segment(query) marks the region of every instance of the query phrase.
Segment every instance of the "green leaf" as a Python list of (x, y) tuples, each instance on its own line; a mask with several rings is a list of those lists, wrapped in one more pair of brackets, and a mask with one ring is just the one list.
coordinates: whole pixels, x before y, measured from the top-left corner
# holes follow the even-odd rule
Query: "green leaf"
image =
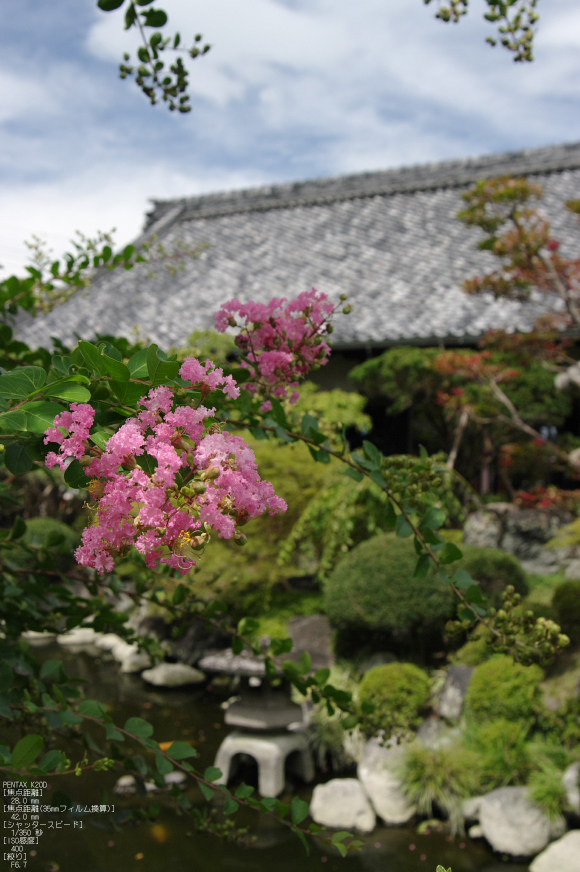
[(27, 421), (25, 413), (19, 409), (0, 414), (0, 429), (6, 432), (11, 432), (26, 431), (27, 427)]
[(181, 760), (193, 757), (197, 757), (198, 755), (196, 750), (184, 741), (177, 741), (172, 744), (167, 752), (172, 759), (177, 760)]
[(40, 754), (44, 745), (43, 738), (39, 735), (33, 734), (24, 737), (17, 743), (13, 751), (11, 764), (14, 769), (26, 769), (35, 761)]
[(461, 589), (467, 589), (471, 587), (476, 582), (470, 574), (470, 573), (465, 570), (461, 569), (456, 572), (453, 576), (451, 580), (455, 586)]
[(210, 766), (205, 770), (204, 775), (205, 780), (210, 782), (214, 782), (222, 778), (222, 771), (214, 766)]
[(309, 804), (297, 797), (294, 797), (291, 804), (292, 823), (299, 825), (309, 815)]
[(359, 722), (359, 717), (355, 714), (351, 714), (342, 720), (342, 726), (344, 730), (348, 730), (352, 729), (357, 726)]
[(166, 775), (173, 771), (174, 768), (170, 760), (161, 754), (155, 754), (156, 764), (158, 772), (162, 775)]
[(382, 475), (378, 471), (374, 470), (370, 472), (370, 478), (375, 484), (383, 490), (386, 486), (386, 482)]
[(212, 800), (214, 796), (215, 792), (211, 787), (200, 781), (198, 781), (198, 786), (204, 797), (208, 801)]
[(413, 577), (418, 578), (424, 578), (428, 573), (430, 566), (430, 558), (427, 553), (423, 553), (418, 558)]
[(308, 856), (310, 855), (310, 847), (308, 842), (304, 834), (301, 830), (292, 827), (292, 832), (298, 837), (302, 844)]
[(129, 381), (131, 375), (128, 367), (120, 361), (117, 360), (103, 353), (101, 356), (106, 368), (106, 374), (111, 376), (115, 381), (123, 383)]
[(130, 373), (133, 378), (146, 378), (148, 374), (147, 359), (148, 349), (145, 348), (140, 350), (129, 359), (128, 366)]
[(465, 591), (465, 596), (470, 604), (482, 604), (486, 602), (486, 600), (480, 587), (476, 582)]
[(372, 443), (367, 440), (363, 441), (363, 450), (366, 458), (376, 467), (380, 467), (382, 460), (382, 455), (378, 448)]
[(61, 660), (54, 658), (45, 660), (40, 669), (40, 677), (43, 681), (59, 683), (66, 681), (67, 677)]
[(246, 799), (250, 797), (254, 792), (254, 787), (251, 786), (244, 783), (242, 783), (235, 792), (235, 796), (241, 799)]
[(266, 811), (270, 812), (274, 812), (276, 808), (278, 801), (275, 797), (266, 797), (262, 799), (262, 805)]
[(174, 606), (182, 603), (187, 597), (188, 589), (185, 585), (179, 584), (175, 591), (173, 595), (172, 602)]
[(224, 807), (224, 814), (227, 815), (235, 813), (239, 808), (239, 803), (234, 800), (231, 796), (227, 796)]
[(6, 449), (4, 456), (6, 468), (14, 475), (20, 475), (28, 472), (32, 469), (34, 464), (33, 460), (30, 456), (27, 445), (19, 442), (12, 442)]
[(413, 530), (410, 524), (402, 513), (396, 516), (396, 533), (398, 537), (403, 538), (407, 538), (413, 535)]
[(81, 340), (78, 346), (88, 368), (98, 375), (102, 376), (107, 374), (107, 369), (106, 362), (103, 357), (98, 348), (91, 343)]
[(28, 367), (18, 367), (8, 373), (0, 375), (0, 396), (10, 399), (24, 399), (31, 393), (42, 387), (46, 380), (47, 374), (43, 368), (35, 366)]
[(19, 411), (23, 411), (26, 416), (26, 427), (27, 431), (37, 433), (44, 433), (48, 428), (53, 426), (55, 417), (65, 411), (61, 405), (47, 401), (36, 401), (24, 404)]
[(446, 518), (446, 514), (442, 509), (432, 506), (427, 511), (420, 524), (420, 529), (427, 528), (434, 530), (441, 528), (445, 522)]
[(340, 843), (336, 843), (336, 846), (340, 853), (342, 857), (346, 857), (348, 852), (347, 847), (343, 844), (339, 842)]
[(90, 480), (79, 460), (73, 459), (66, 469), (64, 476), (65, 482), (71, 487), (77, 489), (88, 487)]
[(90, 440), (99, 448), (105, 451), (107, 444), (108, 440), (110, 439), (112, 434), (104, 430), (98, 430), (91, 434), (90, 435)]
[(63, 709), (60, 713), (62, 723), (68, 726), (75, 726), (79, 725), (83, 721), (82, 717), (73, 712), (69, 709)]
[(80, 713), (93, 718), (101, 719), (107, 712), (107, 708), (101, 702), (94, 700), (84, 700), (77, 707)]
[(289, 426), (286, 415), (282, 406), (279, 400), (273, 397), (271, 401), (272, 405), (272, 414), (277, 424), (281, 427), (287, 429)]
[(153, 475), (158, 465), (157, 459), (147, 454), (143, 454), (136, 458), (138, 465), (149, 475)]
[(302, 651), (300, 658), (300, 671), (304, 674), (310, 671), (312, 667), (312, 659), (310, 653), (306, 651)]
[(352, 479), (357, 482), (363, 481), (364, 475), (360, 471), (349, 466), (346, 470), (345, 474)]
[(328, 464), (331, 460), (331, 456), (324, 448), (320, 448), (315, 455), (315, 460), (318, 462)]
[(47, 752), (39, 763), (38, 767), (48, 773), (55, 770), (59, 770), (65, 764), (66, 756), (63, 751), (54, 749)]
[(232, 651), (234, 655), (238, 655), (242, 652), (244, 645), (243, 640), (235, 636), (232, 640)]
[(312, 434), (318, 432), (318, 420), (308, 413), (307, 413), (302, 417), (301, 428), (301, 434), (309, 438), (312, 438)]
[(167, 23), (168, 17), (164, 10), (149, 9), (144, 14), (144, 22), (146, 26), (157, 28), (163, 27)]
[(60, 398), (69, 402), (87, 403), (91, 397), (90, 391), (85, 387), (77, 383), (71, 382), (66, 382), (53, 386), (49, 386), (44, 390), (45, 396)]
[(446, 565), (461, 559), (463, 555), (460, 549), (454, 544), (450, 542), (446, 542), (444, 546), (438, 555), (440, 561), (442, 565)]
[(169, 379), (175, 378), (178, 374), (181, 364), (177, 361), (170, 361), (162, 360), (159, 356), (158, 346), (154, 344), (147, 349), (147, 355), (146, 359), (149, 377), (154, 384), (159, 384)]
[(122, 6), (125, 0), (98, 0), (97, 7), (105, 11), (112, 11)]
[(330, 675), (330, 668), (321, 668), (316, 671), (314, 677), (317, 685), (321, 687), (326, 684)]
[(333, 834), (330, 840), (336, 845), (343, 841), (347, 838), (352, 838), (353, 834), (349, 832), (345, 831), (340, 831)]
[[(138, 400), (147, 394), (150, 386), (128, 381), (124, 382), (112, 380), (109, 386), (115, 395), (121, 403), (132, 406), (136, 404)], [(145, 371), (145, 376), (148, 374)]]
[(151, 737), (154, 731), (152, 724), (139, 717), (131, 717), (126, 721), (124, 729), (129, 733), (139, 738), (144, 739)]
[(105, 724), (106, 734), (106, 738), (109, 740), (120, 741), (124, 741), (125, 737), (120, 731), (116, 729), (115, 725), (111, 723)]
[(293, 647), (293, 642), (291, 638), (287, 638), (283, 639), (272, 639), (269, 646), (274, 656), (278, 656), (285, 653), (289, 653)]

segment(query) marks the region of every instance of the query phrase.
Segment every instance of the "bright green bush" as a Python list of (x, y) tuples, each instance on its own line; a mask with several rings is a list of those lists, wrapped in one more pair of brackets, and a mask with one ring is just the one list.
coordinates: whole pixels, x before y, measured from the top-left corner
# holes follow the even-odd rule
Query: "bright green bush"
[(358, 628), (366, 630), (388, 631), (396, 635), (436, 627), (443, 629), (445, 623), (453, 614), (453, 603), (450, 591), (431, 573), (423, 579), (413, 577), (417, 557), (411, 542), (384, 533), (362, 543), (346, 554), (329, 577), (324, 589), (326, 610), (331, 622), (339, 628)]
[(430, 695), (430, 684), (427, 674), (412, 663), (391, 663), (370, 669), (363, 678), (359, 690), (359, 704), (364, 708), (364, 703), (371, 703), (374, 707), (373, 712), (365, 718), (365, 727), (369, 724), (369, 731), (383, 729), (387, 737), (395, 730), (404, 730), (420, 724), (419, 712), (427, 705)]
[(552, 821), (557, 822), (563, 820), (563, 812), (567, 805), (567, 792), (562, 781), (562, 771), (553, 765), (545, 764), (530, 776), (529, 783), (529, 791), (530, 797), (544, 812)]
[(554, 619), (560, 626), (563, 632), (568, 635), (572, 643), (576, 643), (580, 642), (580, 580), (569, 580), (557, 586), (554, 592), (552, 600), (552, 607), (554, 615)]
[(500, 596), (505, 587), (511, 584), (520, 595), (526, 596), (529, 591), (526, 575), (518, 559), (506, 552), (496, 549), (478, 547), (461, 543), (459, 547), (464, 555), (463, 560), (457, 564), (458, 568), (467, 570), (479, 583), (485, 595), (497, 607), (500, 603)]
[(512, 784), (520, 785), (525, 783), (534, 765), (530, 744), (527, 740), (531, 725), (531, 721), (519, 720), (511, 720), (501, 717), (492, 720), (470, 725), (466, 733), (466, 741), (468, 748), (477, 753), (477, 763), (475, 773), (479, 781), (479, 792), (493, 789)]
[(433, 749), (416, 742), (412, 742), (408, 747), (399, 773), (403, 786), (403, 791), (410, 802), (416, 805), (419, 813), (430, 818), (436, 817), (439, 810), (447, 815), (452, 835), (463, 834), (463, 824), (462, 803), (465, 798), (478, 792), (479, 787), (478, 772), (479, 757), (476, 753), (461, 746)]
[(489, 721), (501, 718), (510, 721), (528, 720), (534, 717), (541, 708), (541, 692), (539, 684), (543, 677), (543, 671), (536, 665), (524, 666), (514, 662), (512, 658), (505, 655), (496, 655), (477, 668), (468, 687), (466, 698), (466, 709), (470, 716), (477, 721), (485, 720)]

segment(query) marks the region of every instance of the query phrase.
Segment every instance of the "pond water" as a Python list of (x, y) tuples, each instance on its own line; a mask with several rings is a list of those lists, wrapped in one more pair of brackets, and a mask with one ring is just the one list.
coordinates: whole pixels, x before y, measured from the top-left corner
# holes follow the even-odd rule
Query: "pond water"
[[(27, 872), (159, 872), (166, 869), (175, 872), (338, 872), (434, 872), (438, 863), (457, 872), (527, 872), (529, 866), (504, 862), (477, 840), (449, 840), (442, 832), (419, 835), (414, 827), (393, 828), (377, 827), (372, 834), (360, 837), (365, 847), (345, 859), (313, 841), (309, 858), (295, 836), (271, 818), (244, 810), (237, 817), (238, 826), (247, 826), (255, 841), (249, 845), (219, 840), (213, 836), (195, 831), (189, 816), (177, 816), (161, 793), (155, 798), (163, 810), (155, 824), (142, 822), (117, 825), (107, 814), (86, 814), (80, 828), (44, 829), (34, 856), (29, 854)], [(220, 705), (225, 697), (224, 690), (157, 690), (145, 684), (139, 676), (121, 674), (113, 661), (72, 653), (54, 644), (37, 649), (38, 658), (61, 657), (68, 675), (84, 679), (86, 697), (99, 699), (111, 706), (111, 715), (121, 727), (128, 717), (141, 716), (154, 724), (156, 738), (159, 742), (181, 739), (191, 741), (199, 752), (198, 769), (212, 764), (217, 750), (227, 730)], [(76, 804), (115, 803), (115, 811), (140, 805), (140, 798), (114, 796), (113, 788), (119, 773), (108, 772), (48, 778), (52, 791), (64, 791)], [(293, 783), (281, 801), (290, 801), (295, 794), (309, 802), (313, 788)], [(193, 805), (202, 809), (206, 805), (193, 781), (187, 795)], [(56, 820), (71, 821), (67, 816), (48, 815)], [(103, 736), (99, 727), (93, 733), (97, 741)], [(245, 774), (247, 782), (254, 774), (250, 769)], [(329, 774), (318, 778), (318, 782), (334, 777)], [(47, 790), (45, 800), (54, 794)]]

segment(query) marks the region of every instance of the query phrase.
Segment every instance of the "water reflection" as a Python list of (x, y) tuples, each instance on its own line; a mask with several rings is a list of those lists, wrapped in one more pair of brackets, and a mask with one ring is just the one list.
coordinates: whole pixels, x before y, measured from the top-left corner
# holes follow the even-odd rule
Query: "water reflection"
[[(256, 841), (249, 847), (227, 842), (194, 831), (189, 817), (175, 815), (163, 793), (155, 796), (162, 810), (156, 823), (135, 822), (116, 826), (106, 815), (92, 814), (80, 815), (83, 827), (45, 830), (34, 856), (30, 856), (26, 872), (165, 872), (281, 872), (434, 872), (438, 862), (456, 872), (526, 872), (528, 865), (502, 863), (480, 842), (449, 842), (443, 833), (417, 834), (416, 828), (379, 828), (364, 838), (364, 849), (344, 860), (333, 850), (313, 842), (309, 858), (296, 838), (273, 819), (242, 810), (237, 825), (249, 827)], [(68, 651), (54, 644), (37, 651), (39, 658), (61, 657), (70, 676), (84, 679), (86, 696), (110, 704), (113, 720), (122, 726), (128, 717), (141, 716), (153, 723), (157, 740), (163, 742), (184, 738), (193, 743), (200, 754), (199, 768), (211, 765), (224, 735), (222, 701), (228, 696), (228, 688), (159, 691), (148, 687), (138, 676), (119, 673), (116, 662)], [(139, 797), (118, 797), (112, 792), (119, 773), (111, 772), (52, 778), (52, 788), (67, 792), (76, 804), (115, 803), (116, 809), (145, 805)], [(256, 784), (255, 763), (243, 761), (236, 779)], [(309, 802), (312, 788), (294, 783), (282, 801), (290, 801), (295, 794)], [(187, 794), (194, 807), (205, 808), (205, 802), (193, 782)], [(96, 726), (91, 732), (98, 743), (102, 738), (102, 729)]]

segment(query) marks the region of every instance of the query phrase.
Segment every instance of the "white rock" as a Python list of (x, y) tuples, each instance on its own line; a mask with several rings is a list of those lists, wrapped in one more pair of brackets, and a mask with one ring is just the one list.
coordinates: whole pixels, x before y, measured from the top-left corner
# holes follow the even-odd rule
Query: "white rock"
[(141, 672), (149, 667), (151, 662), (149, 656), (144, 652), (137, 652), (129, 653), (129, 656), (121, 662), (121, 673), (134, 673)]
[(363, 752), (357, 771), (358, 777), (371, 801), (375, 811), (386, 824), (403, 824), (410, 820), (416, 812), (416, 806), (410, 804), (403, 793), (401, 781), (397, 771), (401, 764), (407, 748), (405, 744), (398, 745), (394, 743), (381, 746), (379, 738), (372, 738), (367, 743)]
[(471, 797), (463, 801), (462, 806), (462, 813), (465, 820), (479, 820), (481, 803), (483, 796), (478, 796), (476, 797)]
[(532, 856), (543, 850), (554, 835), (554, 829), (545, 813), (528, 798), (527, 787), (505, 787), (493, 791), (481, 798), (480, 809), (480, 823), (484, 836), (495, 851), (516, 856)]
[(99, 636), (94, 643), (97, 648), (104, 650), (112, 650), (118, 643), (123, 641), (120, 636), (114, 633), (107, 633), (105, 634), (99, 634)]
[(129, 644), (124, 640), (120, 639), (114, 646), (109, 649), (115, 660), (121, 663), (126, 660), (131, 656), (138, 653), (138, 646), (135, 644)]
[(468, 835), (471, 839), (475, 839), (482, 838), (484, 834), (481, 825), (474, 825), (468, 829)]
[(580, 872), (580, 830), (572, 830), (558, 840), (549, 845), (545, 850), (534, 859), (530, 866), (530, 872)]
[(190, 684), (197, 684), (205, 681), (206, 676), (200, 671), (188, 665), (180, 663), (162, 663), (152, 668), (145, 670), (141, 675), (147, 682), (159, 687), (175, 687)]
[(90, 627), (75, 627), (66, 633), (58, 635), (56, 638), (57, 643), (67, 646), (74, 645), (95, 645), (101, 634), (96, 633), (94, 629)]
[(362, 785), (358, 779), (347, 778), (345, 779), (335, 779), (314, 788), (310, 809), (310, 814), (314, 821), (321, 825), (339, 829), (356, 829), (362, 832), (370, 832), (375, 828), (376, 818)]
[(575, 812), (580, 814), (580, 762), (575, 762), (568, 767), (564, 773), (562, 780), (564, 786), (566, 790), (568, 804)]
[(56, 634), (46, 631), (41, 632), (33, 631), (26, 631), (22, 634), (22, 638), (31, 645), (36, 646), (40, 646), (52, 642), (56, 638)]

